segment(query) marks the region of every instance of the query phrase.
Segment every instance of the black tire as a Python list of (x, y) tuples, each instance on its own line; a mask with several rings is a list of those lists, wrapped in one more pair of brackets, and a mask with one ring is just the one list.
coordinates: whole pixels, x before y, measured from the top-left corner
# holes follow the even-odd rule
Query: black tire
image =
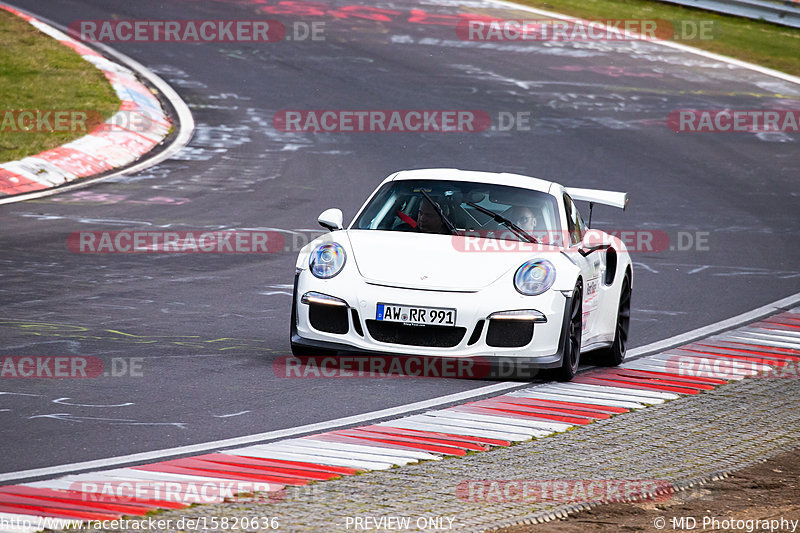
[(612, 345), (608, 348), (597, 352), (598, 363), (608, 366), (617, 366), (623, 362), (627, 348), (630, 324), (631, 302), (631, 284), (629, 275), (626, 274), (622, 281), (614, 339)]
[(581, 282), (579, 281), (574, 290), (568, 320), (567, 333), (561, 367), (554, 372), (554, 379), (565, 382), (571, 380), (576, 374), (580, 364), (580, 353), (582, 334), (582, 291)]

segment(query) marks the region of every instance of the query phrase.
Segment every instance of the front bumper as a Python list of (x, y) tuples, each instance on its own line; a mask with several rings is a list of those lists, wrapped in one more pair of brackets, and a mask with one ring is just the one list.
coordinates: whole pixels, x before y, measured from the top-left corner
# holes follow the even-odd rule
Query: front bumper
[[(476, 292), (436, 291), (390, 287), (350, 278), (319, 280), (304, 269), (296, 274), (293, 298), (291, 341), (293, 345), (307, 348), (370, 355), (400, 355), (454, 358), (477, 358), (495, 364), (524, 364), (531, 369), (560, 367), (566, 339), (567, 315), (570, 306), (570, 297), (553, 290), (535, 297), (523, 296), (507, 283), (497, 283)], [(376, 321), (377, 303), (387, 303), (425, 307), (456, 308), (456, 331), (438, 331), (432, 326), (408, 326), (404, 328)], [(514, 329), (506, 327), (509, 320), (497, 321), (489, 318), (493, 313), (531, 308), (543, 314), (546, 321), (532, 324), (533, 331), (529, 341), (517, 346), (498, 346), (498, 339)], [(302, 295), (315, 292), (336, 298), (342, 303), (336, 311), (326, 315), (307, 303), (301, 301)], [(340, 323), (329, 328), (327, 323), (319, 321), (322, 315)], [(506, 330), (497, 329), (502, 325)]]

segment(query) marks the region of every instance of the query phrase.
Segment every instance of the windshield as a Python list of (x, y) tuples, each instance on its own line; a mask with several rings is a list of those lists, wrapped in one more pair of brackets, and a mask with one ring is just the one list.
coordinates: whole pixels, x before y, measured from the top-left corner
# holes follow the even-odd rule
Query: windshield
[[(557, 244), (560, 228), (556, 199), (547, 193), (503, 185), (469, 182), (433, 180), (399, 180), (384, 184), (353, 223), (351, 228), (426, 233), (450, 234), (447, 221), (451, 222), (458, 234), (477, 235), (481, 237), (521, 241), (525, 239), (483, 210), (488, 210), (508, 220), (543, 244)], [(476, 204), (484, 209), (479, 209), (469, 204)]]

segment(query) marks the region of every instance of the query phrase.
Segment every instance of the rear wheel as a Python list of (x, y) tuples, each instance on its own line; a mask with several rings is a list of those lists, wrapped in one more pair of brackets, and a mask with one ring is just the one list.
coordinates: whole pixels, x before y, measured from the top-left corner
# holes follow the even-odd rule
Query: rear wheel
[(580, 354), (582, 334), (582, 293), (581, 282), (579, 281), (575, 288), (572, 298), (570, 311), (568, 319), (569, 323), (567, 327), (567, 338), (565, 344), (561, 367), (554, 373), (554, 378), (559, 381), (569, 381), (576, 375), (580, 362)]
[(621, 290), (619, 302), (617, 319), (615, 329), (615, 336), (612, 345), (606, 349), (598, 352), (598, 361), (607, 366), (618, 366), (624, 359), (627, 347), (630, 322), (631, 300), (631, 288), (630, 277), (626, 274), (623, 280)]

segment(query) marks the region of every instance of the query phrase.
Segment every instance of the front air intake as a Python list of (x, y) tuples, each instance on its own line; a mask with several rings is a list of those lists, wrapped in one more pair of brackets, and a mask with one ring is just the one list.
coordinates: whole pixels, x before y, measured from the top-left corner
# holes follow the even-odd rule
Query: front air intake
[(458, 345), (466, 334), (466, 328), (462, 327), (438, 326), (429, 325), (423, 326), (406, 325), (398, 322), (389, 322), (374, 320), (365, 320), (370, 335), (376, 340), (381, 342), (404, 345), (431, 347), (453, 347)]
[(530, 343), (533, 337), (534, 322), (530, 320), (493, 319), (489, 321), (486, 339), (486, 344), (493, 347), (503, 347), (507, 348), (516, 347), (523, 347)]
[(317, 330), (322, 332), (338, 334), (345, 334), (349, 332), (348, 308), (343, 306), (335, 306), (323, 304), (315, 304), (313, 303), (309, 305), (309, 320), (312, 327)]

